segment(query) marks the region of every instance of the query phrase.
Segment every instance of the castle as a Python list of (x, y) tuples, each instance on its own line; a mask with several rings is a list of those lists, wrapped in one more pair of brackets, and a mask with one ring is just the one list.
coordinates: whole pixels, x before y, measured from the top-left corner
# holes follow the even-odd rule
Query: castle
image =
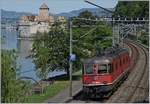
[(38, 32), (48, 32), (51, 28), (51, 26), (55, 23), (53, 22), (58, 21), (64, 23), (65, 23), (65, 18), (63, 16), (59, 16), (55, 17), (56, 16), (49, 15), (49, 9), (48, 7), (44, 2), (39, 9), (39, 13), (38, 15), (22, 16), (19, 22), (19, 25), (20, 37), (34, 37), (34, 35)]

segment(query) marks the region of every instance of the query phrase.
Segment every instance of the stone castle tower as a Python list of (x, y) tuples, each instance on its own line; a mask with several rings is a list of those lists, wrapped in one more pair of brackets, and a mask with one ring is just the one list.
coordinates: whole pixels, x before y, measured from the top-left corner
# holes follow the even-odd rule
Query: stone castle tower
[[(49, 32), (49, 31), (54, 23), (56, 21), (58, 21), (62, 23), (65, 23), (65, 18), (62, 16), (57, 16), (57, 18), (55, 19), (53, 15), (49, 15), (49, 10), (48, 6), (44, 3), (40, 6), (39, 10), (39, 14), (37, 15), (31, 15), (27, 16), (29, 15), (22, 16), (19, 22), (19, 25), (20, 37), (34, 37), (34, 35), (38, 32), (36, 31), (41, 32)], [(64, 28), (66, 27), (62, 24), (61, 27)]]
[(44, 21), (48, 20), (49, 18), (49, 8), (48, 7), (44, 2), (39, 9), (39, 20)]

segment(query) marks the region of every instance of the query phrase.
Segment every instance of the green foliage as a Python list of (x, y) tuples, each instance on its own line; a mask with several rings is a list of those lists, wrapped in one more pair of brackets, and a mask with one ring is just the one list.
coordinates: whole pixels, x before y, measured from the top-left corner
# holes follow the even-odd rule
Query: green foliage
[[(68, 87), (69, 83), (68, 77), (64, 76), (59, 76), (61, 77), (58, 77), (54, 79), (55, 81), (52, 85), (48, 86), (45, 88), (47, 90), (43, 92), (45, 93), (39, 94), (34, 94), (34, 93), (31, 95), (27, 97), (27, 99), (26, 103), (40, 103), (44, 102), (49, 99), (53, 97), (59, 93), (61, 91)], [(73, 78), (73, 80), (77, 80), (81, 79), (82, 71), (83, 70), (80, 70), (78, 71), (74, 73), (73, 74), (72, 80)]]
[(149, 37), (148, 39), (149, 35), (149, 34), (145, 32), (142, 32), (140, 37), (139, 38), (139, 39), (141, 42), (142, 43), (148, 46), (149, 46)]
[[(131, 17), (135, 18), (140, 17), (144, 17), (148, 18), (149, 16), (149, 1), (119, 1), (116, 7), (116, 9), (114, 13), (114, 16), (118, 16), (118, 15), (122, 17)], [(148, 34), (146, 33), (142, 33), (140, 37), (139, 38), (140, 41), (144, 44), (148, 45), (149, 37), (148, 39)], [(147, 27), (145, 28), (144, 26), (143, 29), (146, 29), (148, 31)]]
[[(74, 19), (73, 22), (74, 26), (81, 27), (82, 25), (82, 27), (95, 25), (103, 22), (90, 21), (88, 20)], [(94, 20), (98, 17), (96, 16), (92, 16), (94, 15), (90, 12), (86, 10), (86, 11), (81, 12), (78, 17), (77, 15), (77, 18), (92, 19), (94, 19)], [(76, 18), (75, 16), (74, 18)]]
[[(101, 54), (100, 53), (100, 51), (101, 51), (107, 47), (110, 47), (111, 45), (111, 40), (103, 40), (107, 37), (111, 37), (112, 32), (110, 27), (106, 25), (97, 25), (99, 26), (95, 26), (95, 30), (87, 35), (88, 36), (85, 36), (76, 43), (75, 44), (75, 50), (73, 51), (76, 51), (76, 46), (78, 50), (81, 50), (77, 52), (81, 52), (80, 54), (80, 58), (82, 55), (82, 58), (91, 57), (97, 55)], [(89, 27), (85, 27), (87, 28), (74, 28), (73, 30), (73, 34), (75, 34), (74, 38), (75, 36), (75, 40), (76, 39), (80, 38), (80, 36), (83, 36), (87, 31), (88, 30), (92, 29)]]
[(86, 11), (81, 12), (78, 17), (81, 18), (85, 18), (90, 19), (88, 18), (92, 19), (95, 19), (95, 16), (92, 15), (92, 13), (86, 10)]
[(55, 81), (55, 83), (49, 86), (47, 86), (46, 91), (45, 93), (38, 95), (40, 94), (32, 94), (32, 95), (27, 97), (28, 101), (25, 103), (41, 103), (50, 98), (54, 96), (59, 93), (62, 89), (65, 89), (68, 85), (68, 81)]
[(119, 1), (116, 7), (114, 14), (114, 16), (118, 16), (118, 15), (122, 17), (126, 17), (124, 16), (129, 17), (149, 17), (149, 1)]
[(2, 81), (1, 84), (2, 84), (1, 88), (2, 94), (1, 92), (2, 96), (2, 102), (5, 103), (12, 103), (21, 102), (25, 101), (25, 98), (28, 91), (28, 87), (27, 86), (28, 84), (24, 81), (23, 81), (16, 79), (16, 65), (15, 63), (16, 57), (14, 53), (14, 51), (12, 51), (2, 50), (1, 59), (2, 59), (1, 62), (2, 73), (1, 80)]
[(52, 29), (48, 32), (50, 33), (38, 33), (36, 34), (37, 36), (34, 42), (33, 47), (33, 59), (36, 66), (37, 75), (41, 78), (43, 79), (46, 78), (47, 74), (52, 71), (56, 69), (56, 68), (63, 69), (68, 69), (68, 62), (67, 58), (69, 53), (69, 44), (68, 37), (69, 39), (67, 32), (60, 28), (59, 26), (55, 25), (54, 25)]
[[(98, 25), (94, 27), (91, 27), (73, 28), (73, 40), (79, 40), (73, 43), (73, 51), (76, 55), (77, 56), (77, 60), (74, 62), (73, 67), (74, 71), (76, 71), (80, 69), (81, 69), (81, 60), (85, 58), (92, 57), (98, 55), (106, 48), (111, 47), (112, 43), (112, 42), (109, 38), (107, 41), (107, 39), (105, 40), (106, 37), (111, 37), (112, 32), (110, 27), (106, 25)], [(94, 30), (86, 35), (85, 34), (92, 29), (94, 29)], [(83, 37), (81, 39), (81, 36), (85, 36)]]
[[(68, 59), (69, 55), (69, 41), (70, 39), (69, 32), (61, 28), (61, 26), (57, 23), (58, 24), (54, 24), (50, 30), (49, 33), (39, 33), (39, 32), (35, 35), (37, 36), (34, 42), (33, 47), (33, 59), (36, 66), (37, 71), (36, 69), (37, 75), (41, 78), (46, 78), (48, 73), (56, 69), (56, 68), (60, 69), (64, 69), (66, 70), (68, 74), (67, 74), (69, 77), (69, 63)], [(85, 58), (92, 57), (96, 55), (99, 55), (103, 49), (104, 49), (111, 46), (111, 40), (104, 39), (107, 37), (110, 37), (112, 33), (111, 28), (105, 24), (103, 23), (96, 23), (96, 21), (93, 25), (92, 21), (88, 21), (82, 20), (82, 21), (78, 20), (74, 19), (73, 22), (73, 26), (76, 26), (72, 28), (73, 32), (73, 40), (78, 40), (75, 42), (73, 41), (73, 53), (76, 54), (77, 58), (75, 62), (73, 62), (73, 71), (77, 71), (77, 70), (81, 69), (81, 60)], [(96, 18), (90, 12), (86, 11), (79, 14), (79, 17), (84, 18)], [(81, 27), (79, 28), (75, 25), (80, 25)], [(74, 21), (78, 23), (80, 24), (78, 24), (74, 23)], [(88, 24), (83, 24), (85, 23), (83, 22), (84, 21)]]

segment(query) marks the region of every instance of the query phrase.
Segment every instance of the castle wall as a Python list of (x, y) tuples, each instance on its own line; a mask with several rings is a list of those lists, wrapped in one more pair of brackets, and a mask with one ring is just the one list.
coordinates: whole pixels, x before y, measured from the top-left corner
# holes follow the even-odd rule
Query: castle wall
[(38, 29), (37, 23), (35, 22), (31, 22), (30, 25), (29, 29), (30, 27), (30, 34), (33, 35), (31, 34), (36, 34), (36, 33)]
[(30, 30), (29, 25), (25, 24), (27, 25), (20, 24), (19, 27), (19, 37), (31, 37), (30, 32)]
[(49, 15), (49, 11), (46, 9), (41, 9), (39, 12), (39, 19), (42, 20), (48, 20)]
[[(49, 9), (46, 4), (43, 4), (40, 8), (39, 15), (37, 16), (22, 16), (19, 22), (19, 27), (20, 37), (34, 37), (37, 32), (38, 31), (43, 33), (44, 32), (49, 32), (49, 30), (55, 21), (54, 22), (54, 18), (53, 16), (49, 16)], [(58, 19), (58, 21), (64, 23), (65, 21), (65, 20), (63, 16), (59, 16)], [(66, 25), (62, 24), (62, 27), (65, 28), (65, 26)]]
[(43, 32), (41, 33), (45, 32), (49, 32), (50, 27), (48, 22), (38, 22), (40, 23), (36, 22), (28, 22), (30, 23), (25, 23), (19, 26), (20, 33), (20, 37), (34, 37), (37, 32), (38, 31), (39, 32)]

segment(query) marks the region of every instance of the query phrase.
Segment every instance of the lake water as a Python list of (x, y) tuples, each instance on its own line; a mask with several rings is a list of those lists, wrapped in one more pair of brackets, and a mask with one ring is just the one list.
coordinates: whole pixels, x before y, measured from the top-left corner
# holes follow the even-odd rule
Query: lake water
[[(17, 31), (13, 30), (11, 30), (1, 29), (1, 35), (4, 39), (4, 41), (1, 45), (2, 49), (6, 49), (10, 50), (11, 49), (15, 49), (17, 52), (17, 57), (18, 55), (16, 62), (17, 60), (17, 66), (20, 70), (20, 76), (31, 77), (38, 81), (39, 80), (40, 80), (37, 76), (36, 74), (34, 62), (33, 64), (32, 60), (33, 62), (32, 58), (26, 58), (31, 54), (31, 50), (33, 42), (33, 41), (29, 39), (17, 39), (17, 35), (18, 35)], [(48, 73), (48, 77), (53, 77), (59, 75), (67, 73), (64, 71), (54, 71), (50, 73)]]

